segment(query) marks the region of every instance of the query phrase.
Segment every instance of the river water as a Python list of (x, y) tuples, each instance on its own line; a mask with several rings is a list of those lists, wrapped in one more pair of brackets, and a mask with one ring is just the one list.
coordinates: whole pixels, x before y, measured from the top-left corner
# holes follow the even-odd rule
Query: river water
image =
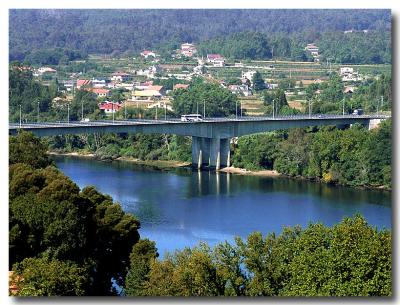
[(106, 163), (84, 158), (58, 156), (54, 158), (59, 169), (72, 179), (81, 188), (92, 184), (100, 191), (110, 195), (129, 213), (133, 213), (141, 222), (140, 234), (142, 238), (148, 238), (155, 241), (161, 258), (168, 251), (196, 245), (202, 240), (211, 245), (227, 240), (232, 242), (235, 236), (245, 237), (253, 231), (261, 231), (264, 235), (270, 232), (280, 233), (284, 226), (300, 225), (304, 227), (310, 222), (320, 222), (330, 226), (341, 221), (344, 216), (352, 216), (358, 213), (364, 216), (369, 224), (382, 228), (391, 229), (391, 193), (377, 190), (363, 190), (344, 187), (330, 186), (322, 184), (285, 178), (250, 176), (245, 176), (187, 169), (158, 170), (124, 161)]

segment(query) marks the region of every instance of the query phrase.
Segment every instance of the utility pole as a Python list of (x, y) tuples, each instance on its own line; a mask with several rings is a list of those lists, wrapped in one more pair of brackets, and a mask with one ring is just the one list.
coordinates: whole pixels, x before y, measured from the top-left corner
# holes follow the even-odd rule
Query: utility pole
[(112, 119), (114, 125), (114, 102), (112, 102)]
[(19, 108), (19, 114), (20, 118), (19, 123), (21, 129), (22, 121), (22, 107), (20, 103)]
[(344, 117), (345, 114), (345, 96), (343, 99), (343, 106), (342, 113)]
[(38, 102), (37, 115), (37, 121), (39, 124), (39, 118), (40, 108), (40, 104), (39, 106), (40, 102), (38, 100), (37, 104)]
[(383, 96), (381, 96), (381, 110), (383, 107)]
[(67, 121), (69, 125), (70, 119), (70, 111), (69, 106), (70, 106), (68, 102), (67, 107)]
[(273, 99), (273, 118), (275, 118), (275, 99)]
[(238, 117), (238, 111), (237, 98), (236, 101), (236, 120)]
[(197, 116), (199, 114), (199, 110), (198, 99), (196, 102), (197, 106), (196, 111)]
[(203, 114), (204, 119), (206, 116), (205, 111), (207, 110), (205, 108), (206, 102), (204, 99), (204, 103)]

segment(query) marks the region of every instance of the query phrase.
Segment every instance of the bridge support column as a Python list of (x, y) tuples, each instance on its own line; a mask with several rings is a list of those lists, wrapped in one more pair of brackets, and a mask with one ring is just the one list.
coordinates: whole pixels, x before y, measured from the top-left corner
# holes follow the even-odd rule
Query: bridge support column
[(221, 158), (220, 149), (220, 139), (218, 138), (211, 138), (210, 141), (210, 158), (209, 167), (218, 170), (220, 169), (220, 162)]
[(196, 168), (208, 167), (210, 168), (219, 169), (222, 167), (230, 166), (230, 139), (226, 138), (225, 139), (215, 138), (204, 138), (192, 136), (192, 166)]
[(221, 168), (230, 166), (230, 138), (220, 139), (220, 166)]
[(202, 154), (203, 156), (202, 147), (202, 142), (203, 138), (193, 136), (192, 139), (192, 166), (197, 168), (201, 168), (202, 164)]

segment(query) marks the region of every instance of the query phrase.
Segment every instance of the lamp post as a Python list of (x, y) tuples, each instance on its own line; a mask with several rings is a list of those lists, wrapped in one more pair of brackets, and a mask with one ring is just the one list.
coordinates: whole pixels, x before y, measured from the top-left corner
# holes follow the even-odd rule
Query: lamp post
[(37, 115), (37, 121), (39, 124), (39, 120), (40, 108), (40, 103), (38, 100), (37, 104), (38, 102)]
[(22, 108), (20, 103), (19, 108), (19, 114), (20, 118), (19, 123), (21, 129), (22, 121)]
[(235, 106), (236, 110), (236, 120), (238, 117), (238, 111), (237, 98), (236, 100), (236, 108)]
[(343, 99), (343, 104), (342, 113), (344, 117), (345, 114), (345, 96)]
[(69, 125), (70, 119), (70, 108), (69, 110), (70, 105), (68, 102), (67, 107), (67, 121)]
[(158, 120), (158, 105), (156, 105), (156, 110), (155, 119)]
[(81, 119), (83, 122), (84, 117), (83, 116), (83, 99), (81, 102)]
[(114, 125), (114, 102), (112, 102), (112, 122)]
[(311, 99), (309, 99), (309, 118), (311, 118)]
[(127, 112), (126, 103), (126, 99), (124, 102), (124, 118), (126, 121), (127, 117)]
[(164, 113), (165, 115), (164, 116), (166, 121), (167, 117), (166, 118), (167, 114), (167, 109), (166, 102), (164, 102), (164, 111), (165, 109)]
[(275, 99), (273, 99), (273, 118), (275, 118)]
[(203, 114), (204, 119), (206, 116), (206, 111), (205, 113), (206, 110), (205, 105), (206, 107), (206, 102), (204, 99), (204, 103)]

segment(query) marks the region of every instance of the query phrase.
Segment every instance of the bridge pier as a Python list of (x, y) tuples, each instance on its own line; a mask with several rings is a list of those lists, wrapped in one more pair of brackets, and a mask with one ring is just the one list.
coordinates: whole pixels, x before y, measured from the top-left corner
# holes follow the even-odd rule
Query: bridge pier
[(213, 168), (217, 170), (223, 167), (229, 166), (230, 160), (230, 152), (229, 139), (211, 138), (200, 137), (192, 136), (192, 166), (196, 168), (202, 168), (206, 167)]

